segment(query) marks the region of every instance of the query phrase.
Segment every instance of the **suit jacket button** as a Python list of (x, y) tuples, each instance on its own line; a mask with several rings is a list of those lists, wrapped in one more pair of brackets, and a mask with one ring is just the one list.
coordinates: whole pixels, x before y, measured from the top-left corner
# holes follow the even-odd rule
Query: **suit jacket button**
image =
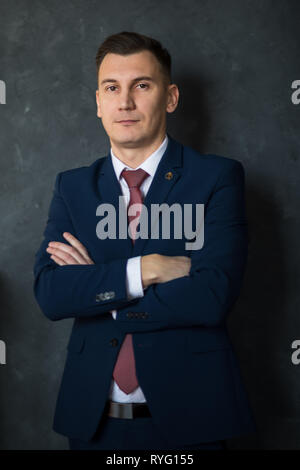
[(118, 345), (118, 339), (116, 338), (114, 338), (110, 340), (111, 347), (112, 346), (114, 347)]

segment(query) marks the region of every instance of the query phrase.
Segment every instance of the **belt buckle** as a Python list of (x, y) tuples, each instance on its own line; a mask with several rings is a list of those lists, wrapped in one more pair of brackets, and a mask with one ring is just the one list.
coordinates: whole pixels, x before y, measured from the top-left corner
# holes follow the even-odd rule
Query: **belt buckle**
[(131, 403), (120, 403), (111, 401), (110, 404), (110, 409), (111, 413), (108, 414), (113, 417), (117, 417), (123, 419), (132, 419), (134, 418), (133, 413), (133, 407)]
[(133, 410), (133, 405), (130, 403), (125, 403), (127, 404), (123, 404), (119, 405), (120, 409), (120, 418), (131, 419), (135, 418), (134, 417)]

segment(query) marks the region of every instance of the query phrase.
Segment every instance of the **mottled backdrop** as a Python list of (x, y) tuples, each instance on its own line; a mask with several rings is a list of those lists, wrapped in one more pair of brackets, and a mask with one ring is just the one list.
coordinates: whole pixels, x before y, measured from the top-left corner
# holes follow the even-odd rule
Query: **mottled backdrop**
[(300, 449), (300, 365), (291, 363), (292, 341), (300, 339), (299, 282), (300, 263), (299, 184), (300, 105), (292, 103), (292, 83), (300, 78), (299, 1), (245, 0), (167, 0), (161, 1), (137, 0), (0, 0), (0, 79), (6, 84), (6, 104), (0, 104), (0, 337), (6, 344), (6, 364), (0, 365), (0, 449), (68, 449), (66, 438), (52, 431), (52, 417), (66, 353), (66, 343), (73, 319), (52, 323), (42, 314), (32, 294), (34, 255), (40, 245), (56, 175), (60, 171), (89, 164), (109, 151), (109, 141), (96, 114), (95, 93), (97, 81), (94, 59), (98, 47), (106, 36), (124, 30), (134, 31), (155, 37), (170, 51), (173, 59), (173, 79), (180, 89), (180, 103), (175, 113), (168, 117), (168, 132), (176, 139), (202, 152), (219, 154), (237, 159), (243, 163), (246, 173), (248, 215), (250, 231), (249, 260), (243, 291), (228, 321), (229, 330), (241, 367), (244, 380), (258, 425), (258, 434), (228, 441), (230, 448)]

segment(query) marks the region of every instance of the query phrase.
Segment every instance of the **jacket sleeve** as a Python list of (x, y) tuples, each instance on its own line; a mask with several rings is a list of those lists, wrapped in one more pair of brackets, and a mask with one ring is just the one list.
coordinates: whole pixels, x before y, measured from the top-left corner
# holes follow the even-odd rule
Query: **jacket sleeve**
[(127, 259), (118, 259), (107, 263), (90, 265), (67, 265), (61, 266), (51, 259), (46, 249), (50, 241), (58, 241), (64, 243), (68, 243), (62, 234), (67, 231), (75, 235), (75, 231), (66, 205), (60, 193), (60, 184), (62, 173), (58, 173), (55, 183), (53, 195), (48, 214), (48, 218), (44, 232), (44, 238), (35, 256), (34, 271), (34, 283), (33, 288), (35, 297), (42, 311), (49, 319), (54, 321), (72, 317), (83, 317), (100, 315), (131, 303), (127, 296), (126, 281), (126, 271)]
[(190, 274), (165, 283), (153, 284), (148, 287), (143, 298), (135, 299), (133, 304), (119, 309), (116, 324), (124, 333), (130, 333), (191, 326), (217, 327), (222, 326), (235, 303), (240, 293), (248, 255), (248, 226), (246, 217), (245, 192), (245, 176), (242, 164), (231, 158), (230, 163), (221, 173), (204, 210), (204, 243), (201, 249), (190, 251), (191, 263)]

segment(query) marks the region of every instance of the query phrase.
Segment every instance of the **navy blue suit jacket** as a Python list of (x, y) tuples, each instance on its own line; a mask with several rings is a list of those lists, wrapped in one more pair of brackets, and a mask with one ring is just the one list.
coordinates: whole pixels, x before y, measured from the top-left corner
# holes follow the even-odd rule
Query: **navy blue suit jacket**
[[(53, 428), (57, 432), (70, 437), (90, 440), (96, 431), (108, 396), (114, 366), (122, 341), (127, 333), (132, 333), (138, 381), (144, 393), (155, 424), (168, 439), (183, 445), (212, 440), (224, 439), (256, 431), (256, 426), (242, 378), (238, 361), (226, 327), (226, 320), (239, 295), (246, 265), (248, 248), (248, 234), (244, 192), (245, 180), (242, 164), (234, 159), (213, 155), (202, 154), (178, 142), (168, 134), (169, 142), (144, 201), (149, 213), (151, 204), (204, 204), (204, 246), (200, 249), (187, 252), (185, 248), (186, 238), (176, 239), (171, 229), (171, 239), (137, 239), (134, 245), (130, 238), (100, 240), (96, 233), (96, 226), (100, 219), (95, 212), (100, 203), (111, 203), (118, 209), (118, 198), (122, 193), (114, 172), (110, 155), (98, 159), (90, 165), (61, 172), (57, 175), (43, 240), (36, 254), (34, 269), (34, 293), (42, 312), (52, 321), (75, 318), (67, 348), (66, 362), (57, 400)], [(144, 291), (144, 297), (128, 301), (126, 290), (126, 264), (129, 257), (153, 253), (191, 256), (190, 275), (160, 284), (153, 284)], [(95, 264), (58, 266), (46, 251), (49, 240), (67, 243), (62, 234), (67, 230), (84, 244)], [(111, 314), (111, 309), (119, 310), (115, 321)], [(164, 176), (172, 171), (172, 179)]]

